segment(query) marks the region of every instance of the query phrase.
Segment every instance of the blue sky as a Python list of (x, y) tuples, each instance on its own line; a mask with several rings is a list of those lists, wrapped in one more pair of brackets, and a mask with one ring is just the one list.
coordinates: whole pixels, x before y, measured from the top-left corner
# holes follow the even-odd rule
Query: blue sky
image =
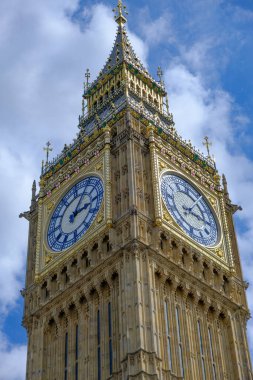
[[(44, 154), (42, 149), (49, 138), (54, 146), (54, 154), (59, 153), (65, 143), (70, 143), (77, 132), (77, 121), (81, 108), (81, 93), (85, 69), (89, 67), (94, 78), (103, 65), (112, 47), (116, 32), (116, 27), (111, 10), (116, 4), (116, 0), (105, 1), (47, 0), (1, 0), (0, 5), (0, 126), (1, 130), (0, 149), (0, 167), (1, 179), (0, 197), (2, 217), (0, 230), (2, 246), (0, 257), (0, 355), (4, 368), (0, 367), (0, 380), (23, 380), (25, 376), (26, 332), (21, 326), (22, 312), (22, 301), (19, 290), (24, 287), (27, 234), (27, 221), (18, 219), (18, 213), (29, 209), (32, 181), (39, 178), (41, 162)], [(167, 89), (169, 93), (170, 107), (180, 134), (202, 150), (203, 135), (209, 135), (213, 143), (212, 151), (216, 158), (218, 169), (227, 175), (232, 202), (242, 205), (243, 209), (236, 217), (236, 223), (245, 279), (251, 283), (253, 267), (252, 251), (253, 231), (253, 204), (251, 200), (253, 189), (253, 153), (252, 149), (253, 129), (253, 78), (252, 74), (253, 60), (253, 1), (191, 0), (128, 0), (129, 20), (128, 25), (130, 38), (138, 55), (155, 77), (158, 65), (163, 67)], [(251, 351), (253, 351), (253, 321), (248, 324)], [(253, 311), (253, 291), (251, 285), (247, 292), (249, 305)]]

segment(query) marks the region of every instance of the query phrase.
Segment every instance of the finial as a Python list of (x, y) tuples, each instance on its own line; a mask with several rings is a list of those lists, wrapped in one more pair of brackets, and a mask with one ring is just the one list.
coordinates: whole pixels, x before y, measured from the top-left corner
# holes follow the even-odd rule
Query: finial
[(164, 86), (163, 73), (163, 71), (161, 67), (159, 66), (157, 71), (157, 75), (159, 78), (159, 80), (160, 84)]
[(166, 96), (166, 109), (168, 116), (169, 114), (169, 104), (168, 93)]
[[(206, 136), (205, 135), (203, 145), (206, 146), (207, 151), (208, 155), (208, 158), (211, 158), (210, 151), (210, 146), (212, 146), (212, 143), (210, 142), (208, 137)], [(214, 161), (214, 158), (213, 159)]]
[[(84, 117), (85, 107), (84, 97), (83, 99), (82, 97), (82, 117)], [(79, 117), (79, 124), (81, 120), (80, 119)]]
[(50, 141), (49, 140), (46, 144), (46, 145), (47, 146), (42, 149), (46, 152), (46, 165), (48, 165), (49, 153), (54, 149), (52, 149)]
[(36, 199), (36, 182), (34, 179), (32, 187), (32, 201)]
[(126, 7), (127, 6), (123, 5), (122, 0), (118, 0), (118, 4), (116, 8), (113, 9), (113, 12), (115, 12), (115, 17), (114, 15), (115, 20), (118, 24), (122, 26), (122, 25), (126, 23), (127, 21), (126, 17), (123, 14), (128, 15), (128, 12), (126, 11)]
[(85, 75), (86, 80), (86, 84), (83, 86), (87, 89), (86, 90), (88, 89), (90, 84), (89, 81), (89, 80), (91, 76), (90, 71), (91, 70), (87, 69)]
[(36, 182), (34, 179), (32, 187), (32, 193), (31, 204), (31, 208), (35, 205), (36, 201)]
[(222, 182), (225, 196), (229, 198), (228, 188), (227, 185), (227, 181), (225, 176), (223, 173), (222, 178)]

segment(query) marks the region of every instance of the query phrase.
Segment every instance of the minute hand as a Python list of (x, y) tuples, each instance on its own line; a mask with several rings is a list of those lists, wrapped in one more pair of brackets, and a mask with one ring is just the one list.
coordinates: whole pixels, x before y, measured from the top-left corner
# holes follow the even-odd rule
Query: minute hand
[(84, 197), (86, 191), (87, 185), (86, 185), (82, 194), (75, 209), (74, 213), (76, 213), (77, 212), (82, 201)]
[(202, 196), (200, 196), (192, 205), (188, 210), (190, 213), (192, 210), (202, 198)]

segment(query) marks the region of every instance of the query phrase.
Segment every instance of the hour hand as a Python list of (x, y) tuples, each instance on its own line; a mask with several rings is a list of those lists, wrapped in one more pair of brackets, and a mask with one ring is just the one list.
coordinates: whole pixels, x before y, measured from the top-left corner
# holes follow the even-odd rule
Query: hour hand
[(82, 211), (87, 209), (87, 208), (90, 204), (91, 203), (86, 203), (83, 207), (77, 210), (76, 211), (76, 215)]
[(88, 208), (87, 207), (91, 204), (90, 203), (86, 203), (82, 208), (78, 209), (77, 209), (70, 214), (69, 218), (69, 222), (72, 223), (73, 223), (75, 218), (78, 214), (79, 213), (84, 210)]
[(205, 222), (205, 220), (199, 215), (191, 211), (191, 215), (195, 216), (199, 221), (201, 221)]

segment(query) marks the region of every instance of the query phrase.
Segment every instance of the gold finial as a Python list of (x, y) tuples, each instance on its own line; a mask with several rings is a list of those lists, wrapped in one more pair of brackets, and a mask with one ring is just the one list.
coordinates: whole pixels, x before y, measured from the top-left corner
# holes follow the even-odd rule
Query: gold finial
[(112, 9), (114, 10), (112, 11), (116, 13), (114, 17), (116, 22), (120, 25), (122, 25), (126, 23), (127, 21), (126, 17), (123, 14), (128, 15), (128, 12), (126, 11), (126, 7), (127, 6), (123, 5), (122, 0), (118, 0), (118, 4), (116, 8)]
[(162, 68), (159, 66), (157, 71), (157, 75), (159, 78), (159, 82), (163, 85), (164, 85), (163, 74)]
[(210, 150), (210, 146), (212, 146), (212, 144), (213, 143), (209, 142), (209, 138), (206, 136), (205, 135), (203, 145), (206, 146), (207, 151), (209, 159), (210, 157), (211, 159)]
[(51, 143), (49, 141), (46, 143), (46, 147), (43, 148), (43, 149), (46, 153), (46, 165), (48, 165), (49, 153), (53, 150), (51, 146)]

